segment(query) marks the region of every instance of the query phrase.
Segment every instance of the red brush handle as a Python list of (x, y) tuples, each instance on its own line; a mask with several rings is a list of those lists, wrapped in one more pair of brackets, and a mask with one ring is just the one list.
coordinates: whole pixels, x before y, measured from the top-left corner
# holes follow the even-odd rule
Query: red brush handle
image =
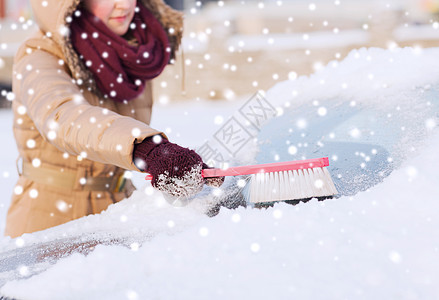
[[(320, 158), (303, 160), (293, 161), (274, 163), (263, 164), (244, 166), (231, 167), (226, 169), (202, 169), (202, 177), (211, 177), (230, 176), (245, 175), (261, 173), (279, 172), (283, 171), (303, 169), (325, 167), (329, 165), (329, 161), (328, 157), (323, 157), (325, 158)], [(145, 178), (147, 180), (151, 180), (152, 176), (148, 174)]]

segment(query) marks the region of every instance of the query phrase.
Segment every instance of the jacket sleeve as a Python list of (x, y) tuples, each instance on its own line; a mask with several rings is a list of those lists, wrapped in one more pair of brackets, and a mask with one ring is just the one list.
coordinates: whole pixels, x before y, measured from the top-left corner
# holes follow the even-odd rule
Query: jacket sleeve
[(80, 155), (87, 159), (102, 163), (115, 165), (125, 169), (139, 171), (134, 164), (132, 158), (134, 143), (138, 143), (150, 136), (162, 133), (153, 129), (144, 123), (129, 117), (123, 116), (104, 108), (92, 105), (85, 100), (79, 88), (72, 80), (59, 58), (43, 50), (36, 50), (29, 54), (25, 55), (15, 62), (13, 85), (15, 96), (34, 123), (37, 129), (43, 137), (60, 150), (73, 155)]

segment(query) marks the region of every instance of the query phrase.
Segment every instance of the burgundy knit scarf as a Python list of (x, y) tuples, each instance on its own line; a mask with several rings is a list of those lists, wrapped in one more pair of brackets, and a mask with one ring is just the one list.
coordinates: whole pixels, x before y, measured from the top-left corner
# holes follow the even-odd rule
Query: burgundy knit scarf
[(80, 9), (80, 17), (74, 17), (70, 27), (72, 45), (94, 77), (97, 87), (104, 95), (113, 100), (119, 102), (132, 100), (142, 93), (145, 86), (145, 81), (157, 77), (168, 63), (170, 58), (169, 42), (165, 31), (159, 22), (150, 11), (141, 4), (138, 4), (129, 30), (130, 34), (137, 42), (135, 46), (129, 44), (126, 39), (114, 33), (99, 19), (84, 9)]

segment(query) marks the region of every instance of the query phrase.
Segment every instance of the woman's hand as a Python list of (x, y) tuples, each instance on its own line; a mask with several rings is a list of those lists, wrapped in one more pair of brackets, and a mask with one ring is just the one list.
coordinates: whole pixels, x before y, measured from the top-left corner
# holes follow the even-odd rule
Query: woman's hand
[(135, 145), (134, 152), (134, 162), (139, 169), (147, 172), (152, 175), (151, 184), (156, 188), (174, 197), (187, 197), (192, 196), (202, 190), (204, 183), (212, 186), (219, 187), (224, 180), (224, 177), (203, 179), (202, 174), (202, 169), (208, 167), (203, 162), (200, 156), (194, 151), (170, 142), (166, 139), (160, 136), (155, 136), (145, 139), (142, 143)]

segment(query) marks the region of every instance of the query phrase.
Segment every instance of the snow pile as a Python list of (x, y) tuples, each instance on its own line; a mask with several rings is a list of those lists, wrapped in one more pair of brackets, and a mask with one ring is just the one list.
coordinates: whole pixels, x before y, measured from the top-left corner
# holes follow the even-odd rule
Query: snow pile
[(427, 161), (436, 159), (439, 140), (437, 134), (418, 158), (412, 159), (372, 191), (355, 196), (321, 202), (313, 201), (295, 206), (280, 204), (269, 210), (222, 210), (219, 216), (212, 219), (201, 218), (181, 233), (169, 236), (162, 233), (141, 247), (99, 246), (87, 257), (77, 254), (62, 260), (46, 272), (23, 281), (11, 281), (2, 288), (1, 293), (23, 299), (140, 299), (265, 299), (271, 297), (278, 299), (332, 299), (345, 298), (368, 299), (376, 298), (421, 299), (438, 297), (439, 263), (437, 259), (439, 251), (439, 242), (434, 233), (439, 221), (434, 213), (439, 207), (436, 197), (438, 180), (436, 167)]
[[(281, 202), (270, 209), (222, 209), (217, 217), (209, 218), (204, 215), (205, 203), (211, 201), (210, 190), (183, 208), (172, 207), (148, 186), (99, 215), (86, 217), (46, 231), (23, 236), (20, 241), (26, 245), (63, 238), (94, 235), (124, 239), (123, 245), (99, 246), (87, 256), (75, 254), (60, 260), (46, 271), (26, 279), (8, 281), (0, 290), (0, 294), (21, 299), (262, 299), (345, 299), (431, 299), (439, 297), (439, 240), (436, 233), (439, 220), (434, 214), (439, 208), (437, 194), (439, 181), (436, 159), (439, 145), (437, 97), (432, 97), (429, 91), (435, 91), (439, 80), (438, 49), (398, 49), (393, 50), (363, 49), (353, 52), (334, 69), (331, 64), (314, 75), (279, 84), (267, 93), (267, 98), (284, 113), (261, 129), (260, 136), (269, 140), (269, 148), (262, 146), (258, 161), (276, 156), (284, 158), (282, 151), (265, 153), (263, 149), (291, 149), (282, 138), (288, 128), (282, 127), (291, 114), (311, 106), (313, 114), (307, 115), (308, 124), (331, 114), (342, 119), (348, 107), (355, 107), (359, 112), (378, 113), (379, 118), (394, 113), (399, 102), (402, 114), (386, 123), (371, 123), (377, 135), (365, 134), (368, 128), (359, 127), (358, 143), (375, 142), (392, 152), (391, 144), (396, 141), (405, 154), (395, 170), (378, 185), (369, 187), (368, 191), (321, 202), (314, 200), (294, 206)], [(400, 142), (407, 133), (419, 132), (415, 151), (410, 150), (413, 145)], [(3, 240), (5, 250), (16, 248), (17, 240)], [(306, 152), (307, 147), (297, 145), (297, 151), (289, 151), (289, 155)], [(407, 129), (413, 124), (416, 130), (401, 130), (401, 121)], [(318, 113), (324, 106), (329, 114)], [(387, 135), (378, 135), (379, 129), (386, 131)], [(406, 109), (407, 105), (413, 107), (413, 113)], [(348, 134), (343, 139), (356, 137)]]
[[(341, 61), (332, 61), (326, 67), (322, 67), (309, 77), (303, 76), (296, 79), (296, 75), (292, 72), (290, 81), (281, 82), (267, 92), (267, 97), (276, 104), (283, 105), (289, 102), (292, 107), (296, 107), (313, 99), (332, 99), (340, 97), (370, 106), (377, 105), (381, 108), (394, 108), (394, 103), (401, 103), (401, 97), (404, 97), (406, 92), (417, 87), (427, 87), (432, 84), (437, 84), (439, 79), (439, 62), (437, 58), (438, 48), (408, 48), (395, 48), (388, 50), (377, 48), (364, 48), (353, 50)], [(413, 100), (419, 102), (419, 98)]]
[(78, 220), (43, 231), (30, 234), (26, 234), (9, 242), (9, 238), (3, 239), (4, 246), (3, 251), (7, 251), (33, 245), (39, 243), (59, 240), (71, 237), (81, 237), (84, 242), (90, 239), (95, 239), (108, 241), (112, 239), (118, 242), (124, 241), (132, 242), (134, 237), (137, 242), (142, 242), (150, 239), (159, 233), (174, 234), (183, 230), (187, 227), (197, 223), (200, 218), (208, 218), (204, 214), (205, 207), (199, 202), (193, 203), (183, 208), (170, 205), (161, 193), (152, 188), (150, 184), (147, 184), (144, 189), (135, 191), (131, 197), (117, 204), (113, 204), (105, 211), (100, 214), (86, 216)]

